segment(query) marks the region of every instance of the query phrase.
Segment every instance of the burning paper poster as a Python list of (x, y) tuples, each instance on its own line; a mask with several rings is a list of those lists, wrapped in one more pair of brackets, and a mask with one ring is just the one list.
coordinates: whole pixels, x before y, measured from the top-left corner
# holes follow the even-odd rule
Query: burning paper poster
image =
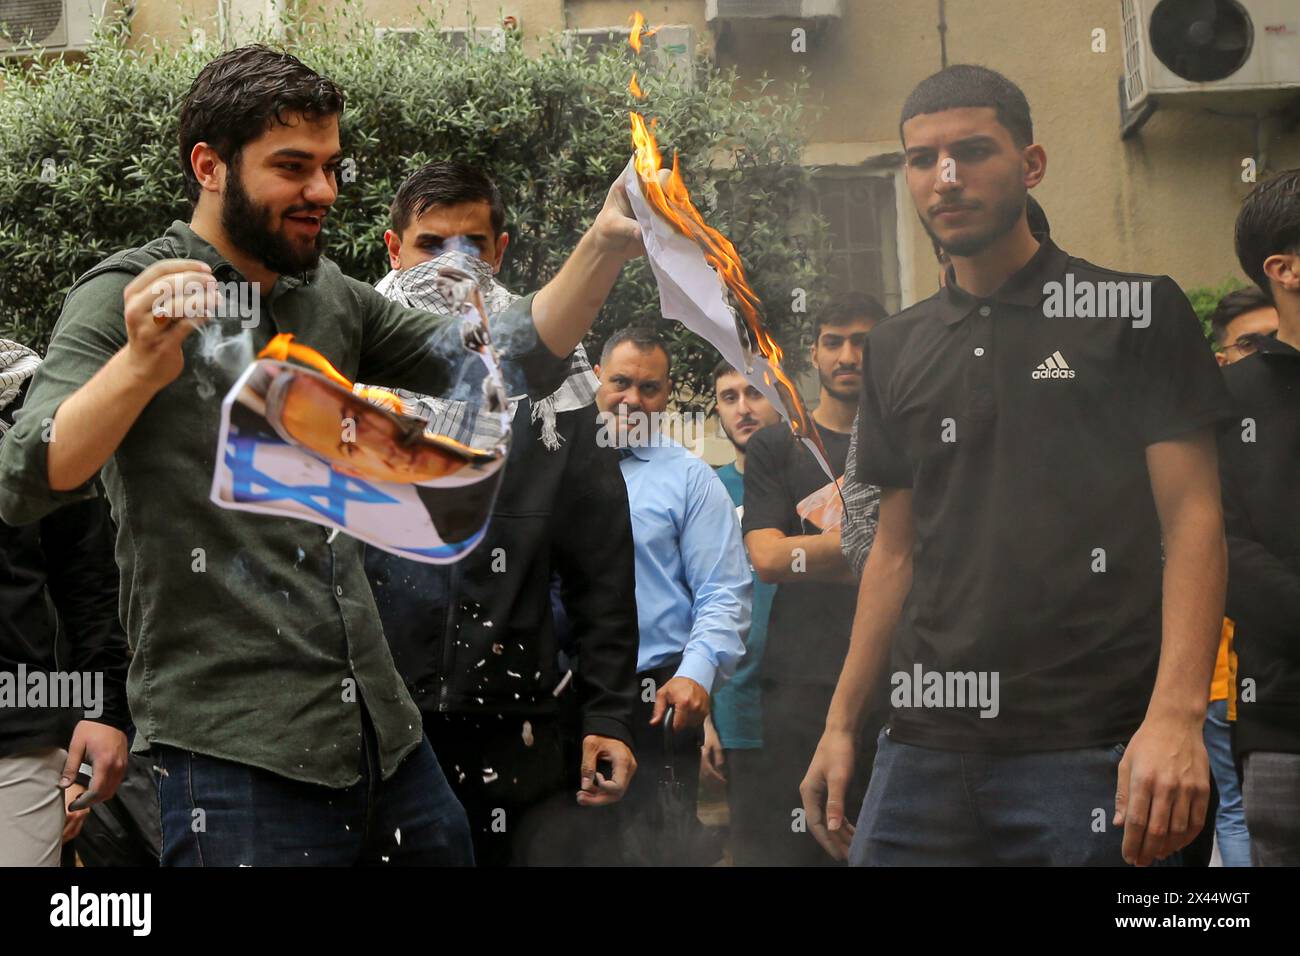
[(287, 362), (265, 359), (250, 364), (223, 401), (220, 445), (210, 500), (222, 507), (300, 519), (335, 528), (391, 553), (426, 563), (451, 563), (463, 557), (482, 540), (504, 468), (505, 454), (476, 451), (444, 438), (431, 438), (423, 433), (424, 423), (377, 406), (320, 373)]
[(623, 179), (634, 214), (638, 221), (649, 261), (659, 289), (661, 311), (664, 317), (681, 323), (716, 347), (725, 360), (741, 372), (748, 381), (761, 391), (793, 426), (796, 434), (815, 456), (829, 479), (834, 480), (834, 474), (819, 443), (807, 436), (817, 434), (797, 395), (788, 395), (775, 384), (781, 376), (768, 359), (752, 350), (748, 335), (728, 301), (726, 288), (719, 274), (710, 266), (697, 242), (683, 234), (652, 209), (646, 198), (633, 159), (624, 171)]
[(465, 556), (482, 540), (502, 478), (511, 438), (511, 416), (499, 361), (489, 335), (486, 308), (472, 272), (452, 262), (437, 269), (437, 288), (449, 319), (458, 322), (466, 354), (475, 353), (486, 368), (481, 400), (463, 420), (472, 442), (491, 446), (484, 449), (432, 431), (422, 418), (403, 413), (403, 399), (387, 390), (352, 384), (322, 354), (284, 334), (275, 337), (236, 382), (224, 400), (211, 500), (219, 506), (305, 520), (338, 529), (393, 554), (428, 563), (451, 563)]

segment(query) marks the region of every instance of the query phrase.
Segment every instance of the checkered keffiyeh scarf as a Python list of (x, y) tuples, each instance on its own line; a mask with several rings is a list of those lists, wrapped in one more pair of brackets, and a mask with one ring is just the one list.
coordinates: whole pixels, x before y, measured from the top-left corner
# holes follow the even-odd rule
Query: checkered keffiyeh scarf
[(856, 574), (860, 577), (875, 536), (878, 524), (880, 496), (880, 487), (857, 481), (856, 472), (858, 433), (858, 421), (855, 417), (851, 435), (844, 480), (841, 488), (844, 504), (844, 515), (841, 527), (841, 550)]
[[(8, 408), (21, 392), (24, 385), (32, 376), (42, 361), (39, 355), (30, 348), (12, 340), (0, 339), (0, 413)], [(9, 430), (9, 415), (0, 417), (0, 436)]]
[[(389, 389), (401, 399), (404, 413), (424, 420), (428, 427), (440, 434), (458, 437), (475, 447), (492, 447), (500, 438), (500, 420), (494, 416), (478, 414), (480, 407), (474, 403), (437, 398), (401, 389)], [(599, 384), (585, 351), (580, 344), (570, 356), (565, 381), (553, 394), (532, 403), (531, 421), (542, 421), (542, 442), (547, 449), (556, 450), (560, 444), (555, 421), (556, 413), (581, 409), (593, 401)], [(449, 261), (444, 254), (405, 270), (393, 270), (376, 284), (376, 290), (389, 299), (410, 307), (450, 316), (452, 307), (438, 289), (435, 281), (438, 269)], [(478, 282), (490, 319), (506, 309), (519, 298), (497, 281), (488, 264), (475, 257), (456, 256), (455, 263), (459, 268), (471, 270)], [(526, 395), (510, 396), (509, 418), (513, 419), (519, 401)]]

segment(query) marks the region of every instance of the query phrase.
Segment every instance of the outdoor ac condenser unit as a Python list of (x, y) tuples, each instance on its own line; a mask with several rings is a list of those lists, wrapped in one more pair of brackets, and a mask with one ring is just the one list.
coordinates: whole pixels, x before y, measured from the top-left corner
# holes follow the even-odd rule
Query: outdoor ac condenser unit
[[(463, 50), (472, 45), (484, 46), (500, 52), (506, 48), (506, 30), (502, 27), (481, 28), (457, 27), (445, 27), (439, 29), (439, 33), (449, 40), (454, 49)], [(394, 27), (375, 27), (374, 32), (378, 39), (404, 43), (413, 41), (424, 32), (424, 28)]]
[[(681, 84), (689, 88), (693, 86), (696, 37), (694, 28), (688, 25), (656, 25), (654, 33), (644, 39), (643, 50), (653, 57), (657, 74), (664, 77), (673, 72)], [(563, 42), (567, 45), (578, 43), (587, 44), (590, 53), (595, 54), (602, 48), (611, 45), (627, 47), (631, 30), (623, 27), (606, 28), (587, 28), (568, 30), (563, 35)]]
[(1123, 105), (1132, 112), (1158, 97), (1162, 105), (1176, 105), (1181, 100), (1202, 102), (1229, 94), (1293, 91), (1300, 95), (1300, 0), (1121, 0), (1125, 74), (1122, 87)]
[(103, 0), (0, 0), (0, 56), (24, 55), (36, 48), (44, 48), (52, 51), (85, 50), (93, 34), (94, 19), (101, 15)]
[(808, 20), (843, 17), (844, 0), (706, 0), (705, 21), (747, 21), (773, 19), (787, 19)]

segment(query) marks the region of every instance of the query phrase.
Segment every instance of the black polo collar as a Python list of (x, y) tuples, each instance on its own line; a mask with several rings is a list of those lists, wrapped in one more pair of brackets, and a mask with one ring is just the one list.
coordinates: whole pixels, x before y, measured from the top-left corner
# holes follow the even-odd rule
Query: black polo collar
[(981, 304), (989, 302), (1027, 307), (1038, 306), (1045, 296), (1044, 285), (1051, 281), (1060, 281), (1064, 275), (1069, 256), (1049, 238), (1043, 238), (1037, 251), (1025, 265), (989, 297), (982, 299), (969, 294), (956, 284), (954, 267), (949, 265), (945, 287), (936, 298), (938, 314), (947, 325), (952, 325), (962, 320)]

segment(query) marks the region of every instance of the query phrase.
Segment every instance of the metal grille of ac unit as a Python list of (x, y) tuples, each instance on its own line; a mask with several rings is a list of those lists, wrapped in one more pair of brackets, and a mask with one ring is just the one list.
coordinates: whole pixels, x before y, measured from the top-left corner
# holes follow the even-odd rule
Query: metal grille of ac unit
[(718, 18), (780, 17), (795, 18), (802, 16), (802, 0), (716, 0)]
[[(588, 60), (594, 62), (602, 51), (610, 47), (620, 48), (629, 46), (630, 29), (618, 27), (610, 28), (587, 28), (568, 31), (564, 34), (564, 43), (570, 49), (577, 49), (584, 52)], [(652, 37), (646, 39), (646, 48), (653, 48)]]
[[(506, 37), (504, 28), (478, 28), (450, 27), (437, 30), (455, 51), (463, 51), (472, 46), (484, 46), (499, 51), (506, 49)], [(395, 27), (397, 28), (375, 27), (375, 34), (378, 39), (409, 45), (415, 45), (426, 31), (422, 28)]]
[(0, 0), (0, 35), (0, 45), (0, 49), (31, 46), (64, 46), (67, 42), (64, 0)]
[(1123, 30), (1125, 77), (1125, 90), (1128, 103), (1133, 104), (1144, 94), (1145, 89), (1141, 71), (1141, 51), (1143, 40), (1144, 25), (1141, 21), (1140, 13), (1134, 0), (1122, 0), (1121, 7)]
[(448, 39), (453, 47), (458, 50), (465, 50), (472, 46), (485, 46), (499, 52), (506, 48), (506, 40), (504, 28), (442, 28), (440, 31), (444, 38)]
[[(645, 38), (642, 56), (648, 71), (664, 74), (671, 70), (676, 71), (680, 81), (689, 85), (693, 83), (694, 35), (690, 26), (665, 25), (657, 28), (655, 32)], [(596, 60), (602, 51), (610, 47), (627, 49), (629, 44), (630, 29), (621, 27), (587, 28), (568, 31), (564, 34), (564, 42), (569, 48), (582, 50), (590, 61)]]

